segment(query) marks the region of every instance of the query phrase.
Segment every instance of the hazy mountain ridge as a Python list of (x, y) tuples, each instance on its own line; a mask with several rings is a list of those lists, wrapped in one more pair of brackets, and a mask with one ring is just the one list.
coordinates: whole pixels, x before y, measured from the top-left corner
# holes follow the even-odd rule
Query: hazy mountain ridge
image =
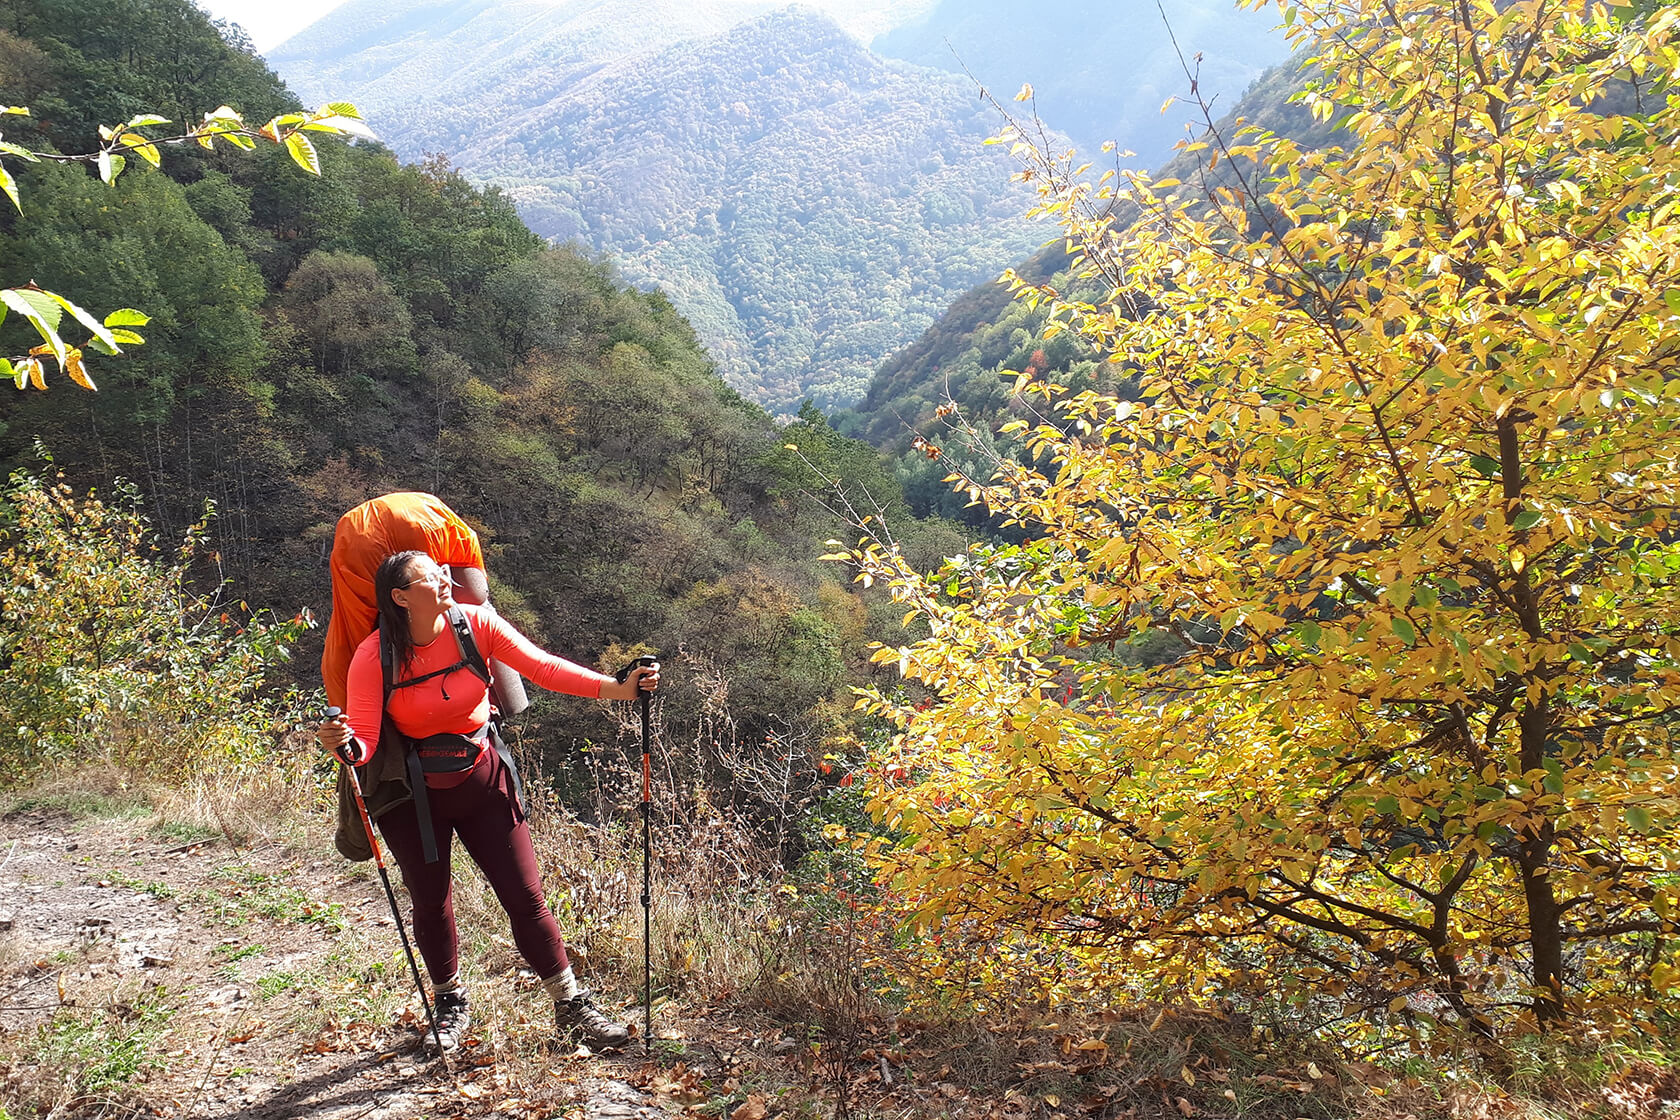
[(654, 50), (687, 37), (710, 35), (728, 27), (734, 20), (717, 9), (669, 0), (652, 4), (646, 23), (629, 20), (623, 0), (591, 0), (567, 4), (563, 12), (552, 0), (414, 0), (392, 7), (379, 0), (353, 0), (268, 54), (270, 60), (307, 102), (332, 96), (353, 98), (387, 142), (403, 154), (452, 149), (475, 131), (545, 100), (615, 59)]
[(1166, 159), (1188, 120), (1200, 122), (1193, 106), (1181, 102), (1162, 112), (1163, 101), (1189, 94), (1188, 65), (1197, 75), (1200, 94), (1214, 98), (1216, 113), (1230, 108), (1265, 68), (1283, 61), (1289, 51), (1281, 35), (1266, 34), (1278, 18), (1276, 11), (1240, 12), (1232, 0), (1172, 0), (1164, 13), (1154, 0), (1065, 0), (1054, 19), (1022, 19), (1017, 0), (943, 0), (930, 12), (874, 38), (870, 48), (879, 54), (961, 74), (965, 68), (1002, 100), (1012, 97), (1024, 82), (1034, 85), (1039, 114), (1052, 126), (1072, 136), (1082, 151), (1094, 158), (1101, 143), (1113, 139), (1151, 165)]
[[(585, 76), (614, 61), (658, 51), (674, 43), (713, 35), (786, 5), (785, 0), (351, 0), (267, 53), (269, 60), (306, 101), (354, 95), (360, 107), (380, 119), (381, 135), (405, 155), (461, 145), (482, 126), (548, 100)], [(922, 13), (936, 0), (809, 0), (807, 6), (823, 11), (861, 41)]]

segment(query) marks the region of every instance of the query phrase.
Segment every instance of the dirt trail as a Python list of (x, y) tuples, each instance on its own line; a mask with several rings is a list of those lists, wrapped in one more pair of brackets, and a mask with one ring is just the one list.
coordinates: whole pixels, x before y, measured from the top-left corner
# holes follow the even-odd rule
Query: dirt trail
[(388, 1117), (566, 1116), (568, 1120), (656, 1120), (681, 1107), (638, 1089), (653, 1073), (640, 1059), (589, 1058), (557, 1048), (536, 1018), (494, 1007), (447, 1069), (422, 1051), (411, 984), (379, 886), (363, 867), (276, 850), (235, 850), (223, 836), (158, 836), (132, 820), (75, 820), (61, 813), (33, 809), (0, 821), (0, 1115), (27, 1116), (58, 1104), (65, 1115), (150, 1115), (186, 1118), (381, 1120)]

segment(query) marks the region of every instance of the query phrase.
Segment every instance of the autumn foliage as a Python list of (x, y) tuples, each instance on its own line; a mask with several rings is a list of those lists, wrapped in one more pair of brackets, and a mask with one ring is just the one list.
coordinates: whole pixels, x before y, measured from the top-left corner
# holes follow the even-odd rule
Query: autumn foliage
[[(1016, 145), (1096, 293), (1084, 300), (1017, 281), (1019, 296), (1052, 306), (1049, 334), (1076, 332), (1141, 381), (1138, 402), (1020, 379), (1052, 420), (1029, 434), (1040, 470), (1005, 461), (991, 480), (952, 479), (1025, 528), (1028, 544), (977, 549), (925, 577), (874, 539), (850, 554), (865, 582), (883, 582), (928, 629), (926, 641), (877, 653), (934, 694), (925, 712), (878, 693), (863, 702), (901, 728), (869, 789), (885, 837), (870, 844), (885, 896), (917, 932), (934, 983), (1039, 985), (1045, 994), (1173, 994), (1285, 1009), (1313, 1022), (1428, 1031), (1441, 1024), (1485, 1034), (1591, 1023), (1652, 1026), (1680, 987), (1675, 714), (1680, 697), (1680, 434), (1680, 164), (1677, 154), (1680, 11), (1486, 0), (1315, 0), (1280, 8), (1305, 65), (1304, 103), (1337, 130), (1313, 150), (1249, 124), (1201, 142), (1202, 173), (1179, 182), (1116, 169), (1092, 183), (1066, 158)], [(1171, 633), (1185, 652), (1162, 668), (1140, 668), (1126, 650), (1151, 630)]]

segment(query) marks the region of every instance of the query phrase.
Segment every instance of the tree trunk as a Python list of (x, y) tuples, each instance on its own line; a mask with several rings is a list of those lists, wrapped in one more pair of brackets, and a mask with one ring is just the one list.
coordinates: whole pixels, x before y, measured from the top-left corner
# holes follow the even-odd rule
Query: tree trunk
[[(1548, 820), (1519, 834), (1517, 860), (1522, 873), (1531, 948), (1535, 994), (1532, 1008), (1542, 1030), (1558, 1024), (1564, 1017), (1562, 986), (1564, 978), (1563, 935), (1559, 906), (1548, 873), (1549, 858), (1555, 841), (1555, 826)], [(1521, 756), (1524, 773), (1542, 768), (1549, 723), (1549, 703), (1543, 701), (1523, 713), (1518, 720), (1521, 736)]]

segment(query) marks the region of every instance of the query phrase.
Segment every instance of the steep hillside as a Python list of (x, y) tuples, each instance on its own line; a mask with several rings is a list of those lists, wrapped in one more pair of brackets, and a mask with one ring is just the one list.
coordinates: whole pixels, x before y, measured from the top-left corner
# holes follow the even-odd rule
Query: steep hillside
[(1103, 141), (1114, 140), (1152, 165), (1162, 160), (1196, 114), (1182, 102), (1162, 112), (1166, 99), (1187, 94), (1186, 63), (1196, 71), (1201, 95), (1214, 98), (1217, 111), (1229, 108), (1264, 68), (1281, 62), (1289, 51), (1281, 35), (1267, 33), (1277, 20), (1276, 10), (1238, 11), (1231, 0), (1175, 0), (1163, 9), (1153, 0), (1073, 0), (1058, 6), (1056, 19), (1025, 18), (1015, 0), (943, 0), (930, 14), (877, 37), (870, 45), (879, 54), (960, 73), (965, 69), (1002, 99), (1012, 96), (1024, 82), (1034, 86), (1039, 114), (1093, 156)]

